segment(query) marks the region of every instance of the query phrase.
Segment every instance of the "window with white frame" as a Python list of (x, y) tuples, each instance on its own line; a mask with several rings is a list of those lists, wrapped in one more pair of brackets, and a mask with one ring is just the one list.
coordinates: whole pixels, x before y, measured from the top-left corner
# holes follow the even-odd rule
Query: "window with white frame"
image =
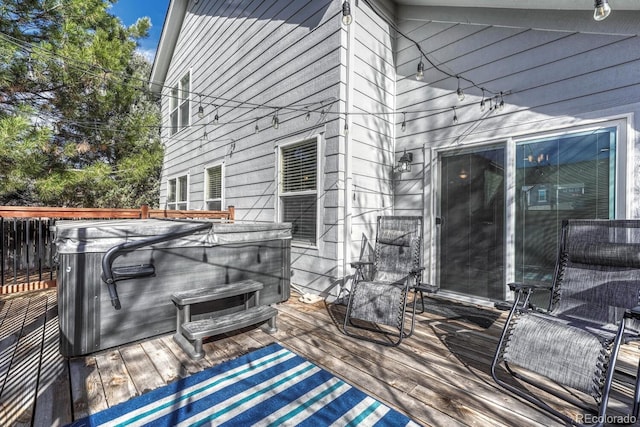
[(280, 216), (282, 221), (292, 223), (292, 242), (315, 245), (317, 240), (317, 210), (318, 188), (318, 142), (316, 138), (280, 147)]
[(171, 90), (170, 105), (170, 132), (172, 136), (180, 130), (189, 126), (190, 122), (190, 74), (188, 71)]
[(188, 175), (184, 175), (175, 178), (169, 179), (167, 187), (167, 209), (174, 210), (178, 209), (180, 210), (184, 210), (188, 209)]
[(222, 210), (223, 202), (223, 164), (212, 166), (205, 169), (205, 175), (204, 179), (205, 187), (205, 209), (210, 210)]

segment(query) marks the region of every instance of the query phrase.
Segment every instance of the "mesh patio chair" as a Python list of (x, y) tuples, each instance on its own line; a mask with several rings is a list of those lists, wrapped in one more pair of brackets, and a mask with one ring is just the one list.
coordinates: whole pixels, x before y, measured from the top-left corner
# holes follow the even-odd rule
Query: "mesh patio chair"
[[(354, 279), (347, 306), (343, 330), (348, 335), (387, 345), (395, 346), (400, 344), (402, 340), (413, 333), (415, 322), (416, 301), (408, 309), (407, 304), (407, 297), (412, 291), (416, 300), (416, 293), (420, 296), (423, 309), (424, 303), (421, 285), (421, 272), (422, 217), (380, 216), (377, 220), (377, 230), (373, 258), (373, 262), (355, 262), (351, 264), (355, 271)], [(411, 322), (408, 332), (405, 327), (406, 312), (411, 313)], [(365, 279), (365, 270), (369, 265), (371, 269), (371, 279)]]
[[(491, 368), (496, 383), (572, 425), (601, 425), (607, 418), (606, 414), (620, 344), (639, 340), (640, 321), (640, 220), (565, 220), (563, 223), (554, 278), (552, 283), (550, 304), (547, 311), (536, 310), (530, 302), (530, 296), (536, 287), (519, 284), (509, 285), (516, 293), (515, 302), (508, 316)], [(551, 407), (539, 392), (509, 379), (507, 374), (560, 398), (583, 411), (581, 418), (573, 418)], [(640, 365), (635, 380), (635, 393), (629, 419), (638, 417)], [(560, 387), (550, 387), (532, 378), (531, 372), (544, 376)]]

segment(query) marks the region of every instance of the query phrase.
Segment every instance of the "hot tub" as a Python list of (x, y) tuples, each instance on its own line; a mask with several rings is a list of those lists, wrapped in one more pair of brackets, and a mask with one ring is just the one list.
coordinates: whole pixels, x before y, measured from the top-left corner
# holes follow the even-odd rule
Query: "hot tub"
[[(175, 292), (232, 283), (251, 278), (264, 284), (258, 303), (265, 305), (286, 301), (290, 294), (290, 251), (291, 225), (286, 223), (266, 224), (227, 224), (210, 221), (168, 220), (149, 219), (145, 220), (59, 221), (54, 230), (58, 261), (58, 302), (61, 354), (66, 357), (79, 356), (176, 330), (176, 310), (170, 297)], [(191, 314), (193, 319), (209, 317), (211, 312), (225, 314), (243, 309), (243, 298), (239, 296), (204, 304)]]

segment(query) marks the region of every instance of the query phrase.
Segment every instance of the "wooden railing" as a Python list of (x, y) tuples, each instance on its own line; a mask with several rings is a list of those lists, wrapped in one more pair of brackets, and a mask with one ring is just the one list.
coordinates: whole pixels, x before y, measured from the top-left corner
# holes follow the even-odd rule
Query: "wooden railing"
[(55, 250), (52, 238), (52, 227), (57, 219), (135, 219), (158, 218), (189, 219), (216, 219), (227, 222), (233, 222), (235, 218), (235, 210), (233, 206), (224, 211), (171, 210), (150, 209), (146, 206), (136, 209), (80, 208), (28, 207), (0, 206), (0, 294), (56, 287), (54, 256)]

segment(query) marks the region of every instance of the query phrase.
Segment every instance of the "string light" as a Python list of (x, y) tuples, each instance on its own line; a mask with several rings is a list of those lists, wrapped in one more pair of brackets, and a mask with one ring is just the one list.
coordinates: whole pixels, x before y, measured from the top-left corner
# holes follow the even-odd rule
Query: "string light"
[(597, 21), (601, 21), (607, 18), (611, 12), (611, 8), (608, 3), (608, 0), (595, 0), (594, 11), (593, 19)]
[(255, 124), (254, 133), (257, 134), (258, 134), (260, 129), (259, 130), (258, 119), (256, 119)]
[(216, 105), (214, 105), (215, 109), (216, 109), (213, 122), (214, 125), (219, 125), (219, 119), (218, 110), (218, 106)]
[(423, 51), (419, 43), (407, 35), (398, 27), (394, 21), (389, 19), (384, 13), (380, 11), (376, 4), (375, 4), (369, 0), (361, 0), (372, 9), (374, 13), (388, 25), (398, 34), (410, 42), (413, 43), (419, 52), (421, 60), (418, 66), (418, 71), (416, 75), (416, 80), (421, 80), (424, 76), (424, 65), (422, 62), (422, 57), (436, 70), (449, 77), (456, 77), (458, 80), (458, 85), (459, 91), (456, 91), (459, 98), (464, 95), (460, 86), (459, 80), (462, 79), (469, 83), (472, 86), (479, 89), (483, 89), (493, 95), (498, 93), (485, 88), (481, 88), (472, 80), (461, 75), (453, 74), (447, 71), (432, 61)]
[(401, 126), (401, 128), (402, 132), (406, 131), (406, 113), (403, 112), (403, 120)]
[(456, 91), (458, 99), (460, 102), (464, 101), (465, 97), (464, 93), (461, 88), (460, 85), (460, 77), (458, 76), (456, 76), (458, 84), (457, 91)]
[(456, 108), (455, 106), (452, 107), (454, 115), (453, 118), (453, 124), (457, 124), (458, 123), (458, 119), (457, 115)]
[[(310, 106), (319, 104), (322, 106), (321, 113), (322, 120), (326, 119), (327, 111), (325, 105), (325, 101), (319, 101), (314, 103), (302, 104), (292, 104), (281, 106), (265, 104), (261, 104), (231, 99), (225, 99), (218, 96), (196, 93), (199, 95), (197, 113), (201, 119), (204, 115), (204, 106), (209, 105), (215, 105), (216, 111), (213, 122), (208, 122), (215, 124), (219, 123), (218, 104), (203, 103), (203, 98), (214, 98), (223, 101), (223, 103), (232, 103), (228, 108), (235, 109), (275, 109), (272, 125), (277, 130), (279, 126), (279, 113), (283, 111), (304, 111), (305, 122), (310, 120), (311, 111), (318, 111), (314, 109), (310, 111)], [(65, 64), (83, 70), (89, 75), (99, 75), (101, 72), (104, 84), (99, 86), (99, 91), (103, 96), (107, 96), (107, 80), (109, 77), (109, 73), (115, 75), (121, 75), (130, 79), (124, 72), (116, 72), (108, 70), (94, 64), (83, 63), (72, 58), (66, 58), (35, 45), (30, 48), (24, 47), (26, 44), (20, 41), (20, 46), (28, 52), (32, 49), (39, 49), (53, 58), (57, 58), (63, 60)], [(261, 115), (260, 117), (247, 119), (237, 119), (225, 121), (225, 124), (249, 122), (255, 121), (254, 131), (259, 134), (259, 119), (269, 116)], [(495, 97), (495, 106), (491, 108), (503, 110), (504, 106), (504, 95), (512, 93), (500, 91), (498, 96)], [(439, 114), (452, 107), (444, 107), (446, 108), (430, 109), (413, 111), (410, 113), (432, 113)], [(421, 58), (417, 68), (416, 79), (420, 80), (424, 78), (424, 63)], [(131, 86), (140, 91), (147, 91), (146, 85), (150, 83), (146, 80), (133, 77), (145, 85), (144, 87), (133, 86), (129, 83), (123, 82), (122, 84)], [(485, 107), (486, 99), (486, 92), (496, 94), (482, 87), (482, 99), (480, 103), (481, 111)], [(459, 91), (456, 95), (460, 96), (460, 91), (464, 97), (459, 79), (464, 79), (470, 82), (474, 86), (476, 85), (461, 75), (452, 75), (457, 78)], [(370, 112), (354, 113), (352, 114), (374, 115), (372, 116), (389, 114), (389, 112), (381, 112), (370, 111)], [(416, 44), (421, 54), (438, 71), (444, 71), (432, 64), (428, 57), (423, 53), (419, 45)], [(403, 116), (401, 127), (402, 131), (406, 131), (406, 112), (402, 112)], [(161, 83), (160, 88), (171, 90), (174, 86), (168, 86)], [(6, 39), (12, 37), (0, 32), (0, 38)], [(457, 112), (454, 106), (454, 119), (457, 123)], [(163, 93), (163, 97), (172, 97), (175, 95)], [(160, 128), (170, 128), (170, 126), (149, 126)], [(345, 0), (347, 7), (350, 11), (350, 2)], [(345, 130), (348, 134), (348, 125), (345, 120)], [(363, 0), (365, 3), (370, 4), (369, 0)], [(492, 98), (489, 98), (489, 103), (493, 102)], [(32, 65), (31, 60), (27, 66)], [(331, 104), (338, 101), (332, 100)], [(10, 42), (17, 44), (14, 40)], [(203, 134), (207, 134), (205, 129)], [(407, 37), (408, 40), (413, 41)]]
[(200, 119), (204, 118), (204, 109), (202, 105), (201, 96), (200, 94), (199, 96), (199, 103), (198, 112), (198, 116)]
[(421, 59), (417, 67), (416, 80), (420, 81), (423, 80), (424, 76), (424, 64)]
[(349, 26), (352, 23), (353, 19), (351, 12), (350, 4), (348, 0), (345, 0), (342, 5), (342, 22), (345, 26)]

